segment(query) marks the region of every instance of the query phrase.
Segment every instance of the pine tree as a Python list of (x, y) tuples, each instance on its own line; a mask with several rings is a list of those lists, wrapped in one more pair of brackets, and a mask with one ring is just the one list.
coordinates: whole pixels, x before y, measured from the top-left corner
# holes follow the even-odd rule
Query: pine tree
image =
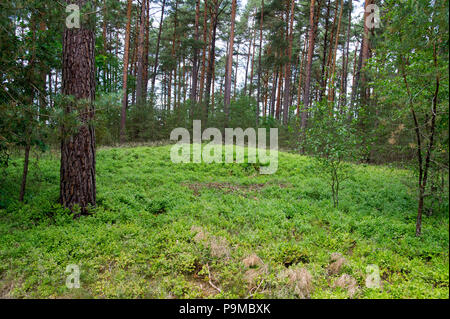
[[(74, 210), (77, 204), (82, 214), (88, 213), (88, 206), (96, 206), (96, 188), (95, 131), (91, 121), (94, 116), (94, 110), (93, 101), (95, 97), (95, 39), (91, 16), (88, 22), (82, 23), (80, 28), (65, 29), (63, 39), (63, 58), (62, 62), (63, 78), (63, 94), (73, 96), (76, 101), (68, 103), (65, 109), (65, 113), (70, 113), (78, 109), (80, 124), (76, 133), (70, 135), (69, 128), (63, 127), (63, 139), (61, 143), (60, 195), (60, 201), (64, 206)], [(67, 4), (76, 3), (83, 11), (88, 0), (67, 0)]]

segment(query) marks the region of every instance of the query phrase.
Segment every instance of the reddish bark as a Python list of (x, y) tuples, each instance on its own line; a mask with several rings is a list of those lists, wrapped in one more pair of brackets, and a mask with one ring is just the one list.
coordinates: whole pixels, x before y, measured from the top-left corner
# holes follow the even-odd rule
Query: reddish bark
[[(71, 113), (76, 107), (79, 112), (80, 125), (75, 134), (70, 134), (67, 127), (63, 127), (63, 138), (61, 145), (60, 190), (60, 200), (63, 206), (73, 209), (75, 205), (79, 205), (81, 214), (87, 213), (89, 205), (96, 206), (96, 191), (95, 130), (91, 123), (95, 111), (92, 103), (95, 97), (95, 33), (88, 25), (81, 24), (81, 28), (65, 29), (63, 40), (63, 57), (62, 61), (63, 79), (63, 94), (73, 96), (76, 102), (66, 106), (65, 113)], [(81, 8), (86, 4), (87, 0), (78, 0), (77, 3)], [(72, 4), (73, 1), (66, 1)]]

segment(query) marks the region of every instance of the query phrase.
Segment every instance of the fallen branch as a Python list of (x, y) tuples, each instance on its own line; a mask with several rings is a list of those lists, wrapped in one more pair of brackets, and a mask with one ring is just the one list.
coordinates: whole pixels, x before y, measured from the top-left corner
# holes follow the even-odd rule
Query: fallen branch
[(261, 286), (264, 281), (264, 279), (262, 279), (257, 287), (252, 288), (250, 291), (250, 294), (244, 299), (249, 299), (249, 298), (254, 296)]
[(221, 293), (221, 289), (214, 285), (212, 281), (211, 280), (211, 275), (210, 271), (209, 266), (207, 263), (206, 266), (208, 273), (209, 284), (220, 293)]

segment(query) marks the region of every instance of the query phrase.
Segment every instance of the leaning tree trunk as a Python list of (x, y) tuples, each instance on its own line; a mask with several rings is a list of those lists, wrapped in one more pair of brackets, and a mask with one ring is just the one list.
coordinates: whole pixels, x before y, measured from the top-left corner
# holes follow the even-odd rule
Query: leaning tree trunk
[(29, 163), (29, 157), (31, 146), (29, 140), (29, 138), (27, 138), (27, 143), (25, 147), (24, 164), (23, 169), (22, 180), (19, 197), (19, 199), (22, 203), (24, 200), (25, 192), (26, 188), (26, 184), (27, 180)]
[[(60, 201), (62, 205), (73, 210), (78, 204), (81, 214), (87, 213), (89, 205), (96, 206), (96, 185), (95, 174), (96, 170), (95, 151), (95, 130), (91, 123), (94, 117), (95, 110), (92, 102), (95, 96), (95, 36), (91, 23), (82, 23), (80, 28), (65, 29), (63, 39), (63, 58), (62, 62), (63, 80), (63, 94), (73, 96), (75, 101), (65, 106), (65, 113), (71, 113), (78, 109), (80, 124), (74, 132), (66, 127), (62, 127), (63, 138), (61, 144), (60, 189)], [(87, 0), (67, 0), (67, 4), (74, 3), (80, 6), (80, 10), (86, 4)]]

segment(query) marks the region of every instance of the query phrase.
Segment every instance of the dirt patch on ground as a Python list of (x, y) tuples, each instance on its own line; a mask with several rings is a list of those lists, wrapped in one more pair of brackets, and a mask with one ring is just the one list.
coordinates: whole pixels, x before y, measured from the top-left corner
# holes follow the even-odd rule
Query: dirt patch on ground
[(257, 192), (264, 188), (268, 186), (277, 185), (282, 189), (291, 187), (291, 185), (279, 183), (276, 184), (272, 183), (264, 183), (245, 185), (228, 183), (224, 182), (223, 183), (217, 182), (210, 183), (189, 183), (191, 184), (183, 183), (182, 185), (187, 187), (192, 190), (195, 196), (199, 196), (201, 190), (206, 188), (213, 189), (217, 189), (222, 191), (226, 193), (238, 193), (245, 194), (249, 192)]
[(244, 279), (248, 286), (249, 292), (249, 296), (255, 294), (261, 287), (265, 280), (264, 276), (268, 273), (268, 267), (264, 263), (260, 257), (255, 254), (251, 254), (251, 255), (243, 259), (242, 262), (247, 269), (244, 275)]
[(230, 249), (228, 241), (224, 238), (220, 237), (212, 236), (209, 242), (209, 246), (211, 251), (211, 256), (221, 258), (230, 257), (230, 255), (231, 249)]
[(201, 243), (210, 249), (211, 255), (218, 258), (230, 258), (231, 249), (230, 245), (226, 239), (222, 237), (212, 235), (206, 231), (202, 227), (196, 226), (191, 227), (191, 232), (195, 233), (193, 240), (197, 243)]
[(187, 277), (188, 281), (193, 285), (199, 288), (200, 292), (201, 290), (202, 297), (206, 297), (204, 298), (215, 296), (219, 292), (211, 286), (204, 278), (191, 277)]
[(335, 288), (339, 288), (337, 287), (344, 289), (348, 292), (350, 297), (353, 297), (358, 290), (359, 288), (356, 279), (351, 276), (347, 274), (344, 274), (336, 280), (331, 287)]
[(332, 253), (331, 256), (331, 262), (327, 269), (330, 276), (336, 275), (340, 273), (342, 268), (347, 262), (345, 258), (339, 253)]
[(0, 284), (0, 299), (9, 299), (13, 297), (11, 295), (10, 297), (10, 292), (13, 290), (14, 286), (15, 286), (13, 281), (5, 281)]
[(353, 255), (353, 252), (357, 244), (356, 241), (352, 241), (352, 242), (347, 251), (347, 254), (351, 256)]
[(264, 265), (264, 264), (261, 258), (255, 254), (253, 254), (247, 257), (242, 261), (244, 265), (248, 268), (255, 268), (255, 267)]
[(191, 231), (191, 232), (196, 233), (196, 234), (193, 239), (196, 243), (199, 243), (206, 240), (208, 235), (208, 233), (203, 230), (204, 229), (198, 226), (192, 226)]
[(309, 299), (311, 294), (313, 291), (313, 280), (312, 276), (306, 268), (290, 268), (283, 271), (280, 275), (281, 278), (288, 278), (288, 286), (293, 289), (298, 298), (303, 299)]

